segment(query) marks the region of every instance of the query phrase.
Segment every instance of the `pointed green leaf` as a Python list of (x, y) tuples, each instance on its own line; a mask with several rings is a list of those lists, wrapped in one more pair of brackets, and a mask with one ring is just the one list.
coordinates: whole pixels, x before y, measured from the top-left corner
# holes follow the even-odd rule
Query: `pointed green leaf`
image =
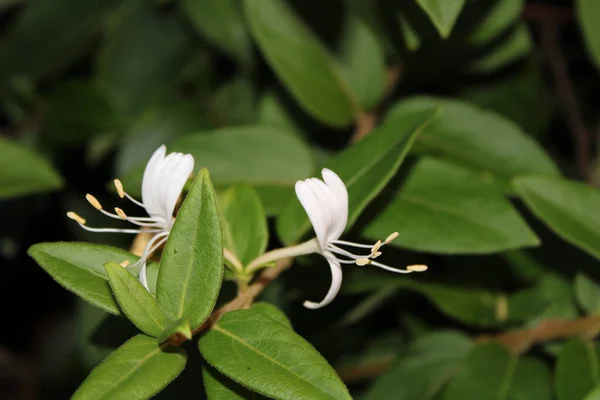
[(206, 393), (208, 400), (246, 400), (250, 399), (254, 400), (263, 399), (263, 396), (255, 392), (250, 391), (243, 386), (231, 380), (220, 373), (213, 368), (208, 366), (203, 366), (202, 371), (203, 380)]
[(526, 57), (526, 56), (532, 52), (534, 45), (530, 32), (525, 24), (520, 24), (514, 30), (505, 40), (493, 48), (486, 54), (477, 60), (470, 64), (469, 69), (474, 72), (487, 73), (497, 70)]
[(427, 14), (443, 38), (447, 38), (450, 34), (455, 23), (465, 3), (465, 0), (415, 0)]
[[(108, 246), (74, 242), (58, 242), (54, 243), (40, 243), (30, 247), (28, 253), (51, 277), (68, 290), (76, 294), (90, 303), (112, 314), (119, 315), (121, 311), (119, 306), (111, 291), (104, 267), (105, 262), (113, 262), (118, 263), (128, 259), (133, 264), (140, 258), (130, 253), (120, 249)], [(139, 268), (129, 270), (131, 274), (137, 275)], [(149, 287), (153, 288), (154, 283), (149, 278)]]
[(587, 314), (598, 315), (600, 314), (600, 284), (594, 281), (585, 274), (580, 272), (575, 276), (574, 289), (578, 302), (581, 307)]
[(351, 399), (346, 388), (333, 369), (321, 355), (304, 339), (281, 323), (254, 310), (240, 310), (227, 313), (199, 341), (200, 351), (207, 361), (220, 372), (237, 382), (269, 397), (283, 400), (287, 399), (302, 400), (329, 399), (334, 400)]
[(470, 35), (470, 42), (474, 44), (485, 44), (503, 33), (520, 18), (522, 10), (524, 6), (524, 0), (498, 0), (488, 9), (486, 15), (478, 23), (474, 30)]
[(599, 370), (598, 355), (593, 343), (576, 339), (572, 339), (563, 346), (556, 364), (555, 377), (555, 388), (557, 400), (580, 400), (594, 388), (599, 384)]
[(252, 310), (258, 312), (271, 318), (279, 322), (292, 330), (292, 326), (290, 321), (285, 314), (285, 313), (275, 306), (269, 303), (265, 302), (259, 302), (252, 305)]
[(158, 336), (158, 342), (162, 343), (166, 341), (171, 337), (175, 335), (180, 335), (189, 340), (191, 340), (192, 336), (192, 332), (190, 324), (185, 318), (181, 318), (172, 322), (167, 326), (164, 329)]
[(563, 239), (587, 252), (596, 258), (600, 258), (600, 214), (592, 212), (600, 203), (600, 190), (578, 182), (557, 178), (537, 176), (527, 176), (519, 178), (514, 181), (515, 187), (529, 209), (552, 230)]
[(191, 0), (181, 0), (181, 7), (186, 15), (192, 22), (196, 29), (206, 36), (206, 38), (236, 60), (246, 66), (250, 64), (251, 60), (251, 43), (246, 29), (240, 1), (238, 0), (205, 0), (201, 1)]
[(0, 175), (0, 199), (48, 191), (57, 189), (61, 187), (63, 182), (61, 177), (47, 161), (33, 151), (15, 142), (0, 137), (0, 169), (2, 172)]
[(223, 233), (224, 247), (236, 256), (237, 258), (244, 266), (265, 252), (268, 240), (268, 231), (266, 217), (260, 199), (254, 190), (250, 187), (246, 185), (240, 185), (227, 190), (220, 198), (220, 208), (223, 225)]
[(176, 347), (159, 346), (155, 339), (144, 335), (137, 335), (125, 343), (106, 358), (100, 365), (95, 368), (81, 385), (72, 397), (73, 400), (81, 400), (120, 399), (125, 400), (150, 398), (163, 389), (180, 374), (186, 364), (187, 356), (183, 349)]
[(366, 395), (365, 400), (429, 400), (434, 398), (458, 370), (460, 364), (472, 346), (471, 340), (462, 334), (450, 331), (446, 332), (442, 331), (426, 335), (417, 339), (410, 347), (406, 355), (400, 358), (379, 377)]
[[(391, 232), (397, 231), (402, 233), (391, 245), (427, 252), (476, 254), (496, 252), (518, 248), (539, 245), (539, 240), (496, 186), (484, 181), (478, 174), (446, 162), (430, 158), (423, 158), (413, 169), (407, 181), (393, 199), (366, 228), (363, 234), (376, 240), (387, 237)], [(433, 224), (437, 229), (430, 229)]]
[(114, 295), (121, 309), (130, 321), (143, 332), (150, 336), (158, 336), (166, 326), (166, 322), (156, 301), (148, 291), (127, 269), (116, 263), (112, 262), (108, 262), (104, 266)]
[(183, 317), (188, 320), (193, 328), (202, 324), (210, 314), (215, 304), (220, 288), (223, 275), (223, 249), (221, 223), (215, 193), (207, 170), (203, 169), (195, 179), (188, 194), (182, 204), (162, 254), (157, 282), (157, 300), (167, 317), (172, 321)]
[[(394, 176), (419, 133), (437, 116), (437, 109), (431, 108), (413, 113), (408, 113), (386, 125), (375, 129), (365, 138), (344, 151), (327, 163), (327, 167), (337, 173), (344, 182), (347, 188), (349, 196), (349, 213), (347, 229), (355, 222), (359, 215), (369, 203), (384, 187), (389, 180)], [(277, 221), (278, 234), (284, 243), (289, 244), (296, 242), (311, 228), (310, 222), (299, 201), (294, 198)]]
[(495, 113), (462, 101), (441, 98), (418, 96), (397, 103), (386, 115), (385, 124), (392, 123), (397, 118), (401, 118), (406, 114), (436, 106), (441, 108), (440, 116), (425, 128), (414, 147), (416, 151), (434, 154), (450, 161), (505, 179), (528, 173), (532, 173), (557, 176), (559, 172), (552, 160), (536, 142), (511, 121)]
[(454, 379), (451, 381), (441, 397), (444, 400), (462, 400), (470, 398), (474, 394), (481, 400), (502, 400), (507, 399), (507, 392), (512, 381), (517, 360), (515, 356), (511, 355), (506, 347), (498, 343), (491, 342), (478, 345), (471, 350), (467, 355)]
[(552, 377), (548, 366), (545, 361), (532, 357), (523, 357), (518, 360), (511, 384), (506, 397), (507, 400), (552, 400)]
[(582, 31), (584, 39), (588, 52), (596, 66), (600, 69), (600, 27), (597, 22), (600, 14), (600, 3), (595, 0), (578, 0), (575, 2), (577, 11), (577, 18), (579, 23), (579, 27)]
[(295, 14), (283, 0), (244, 1), (246, 15), (252, 36), (271, 67), (303, 108), (313, 116), (323, 122), (335, 126), (344, 126), (351, 123), (358, 106), (343, 78), (340, 70), (333, 58), (315, 36)]
[(583, 400), (600, 400), (600, 387), (598, 387), (591, 392), (587, 394)]

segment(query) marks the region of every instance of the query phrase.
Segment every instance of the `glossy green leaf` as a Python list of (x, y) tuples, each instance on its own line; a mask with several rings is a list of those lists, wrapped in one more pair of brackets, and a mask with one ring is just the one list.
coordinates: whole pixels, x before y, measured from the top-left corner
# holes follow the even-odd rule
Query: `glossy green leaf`
[[(327, 163), (327, 167), (337, 173), (344, 182), (347, 188), (349, 196), (349, 212), (347, 229), (353, 224), (359, 215), (369, 203), (384, 187), (389, 180), (394, 176), (419, 133), (436, 117), (437, 110), (431, 108), (420, 112), (408, 113), (381, 127), (375, 129), (366, 138), (351, 146)], [(278, 220), (277, 228), (279, 236), (283, 242), (288, 244), (296, 242), (311, 228), (311, 224), (299, 201), (294, 198)]]
[(226, 53), (244, 65), (248, 65), (251, 61), (251, 45), (246, 28), (240, 2), (237, 0), (205, 0), (201, 1), (191, 0), (181, 0), (181, 6), (185, 14), (192, 22), (196, 29), (204, 35), (207, 39)]
[(203, 169), (195, 179), (188, 194), (182, 204), (162, 254), (157, 282), (157, 297), (158, 303), (171, 321), (186, 317), (193, 329), (200, 325), (207, 319), (215, 305), (220, 288), (223, 275), (223, 242), (220, 217), (218, 212), (216, 196), (207, 170)]
[(292, 326), (290, 321), (285, 314), (285, 313), (275, 306), (269, 303), (265, 302), (258, 302), (253, 305), (252, 308), (253, 311), (258, 312), (271, 318), (279, 322), (292, 330)]
[(342, 72), (350, 90), (357, 99), (362, 109), (370, 109), (378, 104), (384, 93), (386, 82), (386, 68), (384, 51), (375, 35), (370, 29), (365, 22), (356, 17), (350, 16), (347, 21), (342, 38), (342, 46), (340, 50), (340, 64)]
[(587, 394), (583, 400), (600, 400), (600, 387), (598, 387), (591, 392)]
[(246, 185), (239, 185), (228, 190), (219, 197), (219, 201), (223, 228), (223, 245), (228, 250), (245, 266), (257, 257), (264, 253), (266, 249), (268, 241), (268, 231), (266, 217), (260, 199), (254, 190), (250, 187)]
[(470, 35), (470, 41), (474, 44), (484, 44), (502, 34), (520, 18), (522, 10), (524, 6), (524, 0), (497, 0), (489, 9), (484, 17), (477, 25), (474, 30)]
[(312, 158), (306, 145), (298, 139), (275, 128), (259, 126), (225, 128), (206, 133), (189, 135), (173, 143), (172, 147), (173, 151), (180, 151), (192, 154), (196, 161), (196, 169), (205, 167), (209, 169), (214, 182), (220, 185), (231, 184), (243, 182), (250, 184), (276, 184), (293, 186), (296, 180), (306, 177), (313, 169)]
[(114, 21), (114, 27), (109, 33), (98, 60), (97, 79), (99, 86), (106, 94), (114, 105), (126, 115), (135, 115), (151, 103), (156, 101), (172, 89), (187, 57), (189, 43), (181, 27), (173, 15), (159, 15), (151, 2), (136, 0), (124, 4), (118, 19)]
[(258, 123), (262, 125), (277, 128), (283, 133), (286, 132), (299, 136), (303, 135), (301, 129), (295, 121), (279, 98), (273, 93), (266, 93), (261, 99), (258, 105)]
[(104, 265), (107, 276), (114, 295), (122, 311), (132, 323), (147, 335), (157, 337), (163, 331), (166, 326), (166, 322), (159, 307), (154, 298), (142, 284), (127, 269), (116, 263), (109, 262)]
[(576, 275), (574, 282), (574, 290), (579, 304), (584, 311), (588, 314), (600, 314), (600, 285), (583, 273), (581, 272)]
[(576, 339), (572, 339), (564, 345), (557, 361), (555, 373), (555, 388), (557, 400), (579, 400), (584, 398), (599, 382), (599, 365), (597, 353), (593, 343)]
[(295, 198), (295, 194), (293, 186), (289, 186), (271, 185), (268, 184), (264, 185), (253, 185), (253, 187), (259, 196), (265, 212), (267, 216), (277, 216), (282, 213), (293, 198)]
[(514, 373), (517, 359), (509, 353), (508, 349), (499, 343), (484, 343), (476, 346), (468, 353), (455, 377), (451, 381), (441, 397), (444, 400), (461, 400), (469, 398), (475, 394), (479, 400), (500, 400), (508, 399), (507, 395)]
[(532, 357), (523, 357), (518, 360), (514, 372), (512, 381), (506, 397), (507, 400), (553, 400), (552, 385), (552, 377), (548, 366), (545, 361)]
[(600, 202), (600, 190), (578, 182), (557, 178), (537, 176), (527, 176), (519, 178), (514, 181), (515, 187), (529, 209), (552, 230), (563, 239), (587, 252), (596, 258), (600, 258), (600, 214), (592, 212)]
[[(227, 313), (199, 341), (200, 351), (207, 361), (223, 374), (249, 388), (272, 398), (284, 400), (291, 399), (299, 400), (332, 399), (338, 400), (351, 398), (346, 388), (333, 369), (321, 355), (305, 340), (283, 324), (254, 310), (240, 310)], [(268, 371), (269, 379), (265, 379), (265, 371)]]
[(592, 60), (599, 69), (600, 67), (600, 27), (597, 22), (600, 11), (600, 5), (598, 1), (592, 0), (578, 0), (575, 2), (577, 13), (576, 13), (579, 26), (582, 31), (585, 43)]
[(450, 34), (455, 23), (465, 3), (465, 0), (415, 0), (427, 14), (442, 37), (447, 38)]
[(476, 72), (488, 73), (506, 66), (519, 60), (531, 53), (534, 47), (532, 38), (527, 26), (524, 24), (518, 25), (508, 38), (498, 45), (490, 50), (487, 54), (470, 64), (469, 69)]
[(504, 196), (495, 186), (485, 181), (478, 174), (446, 162), (430, 158), (422, 158), (414, 168), (400, 191), (366, 228), (363, 234), (376, 240), (387, 237), (391, 232), (401, 232), (400, 236), (391, 244), (410, 249), (439, 253), (466, 253), (470, 254), (491, 253), (523, 247), (539, 245), (539, 240)]
[(209, 105), (209, 115), (214, 122), (220, 126), (237, 126), (250, 124), (255, 122), (256, 118), (256, 112), (255, 108), (256, 98), (256, 89), (252, 80), (245, 76), (237, 76), (220, 86), (211, 97)]
[(100, 365), (96, 367), (81, 385), (72, 397), (73, 400), (120, 399), (127, 400), (151, 397), (163, 389), (180, 374), (186, 363), (187, 357), (183, 349), (174, 347), (159, 346), (155, 339), (144, 335), (137, 335), (125, 343), (105, 359)]
[(32, 150), (27, 148), (22, 145), (7, 139), (0, 138), (0, 169), (2, 172), (0, 175), (0, 199), (50, 191), (55, 190), (61, 187), (63, 183), (62, 178), (46, 160)]
[(406, 355), (401, 357), (380, 376), (369, 390), (364, 400), (428, 400), (433, 399), (458, 370), (460, 364), (472, 346), (471, 340), (462, 334), (450, 331), (441, 331), (418, 338), (411, 345)]
[(158, 342), (162, 343), (166, 341), (171, 337), (176, 336), (181, 336), (187, 339), (187, 340), (191, 340), (192, 336), (192, 330), (189, 321), (184, 318), (182, 318), (172, 322), (166, 326), (162, 332), (158, 336)]
[(535, 141), (513, 123), (497, 114), (458, 100), (419, 96), (400, 102), (387, 113), (385, 124), (391, 123), (407, 114), (435, 106), (441, 107), (441, 115), (426, 127), (418, 138), (414, 148), (418, 151), (434, 154), (453, 162), (489, 173), (500, 178), (508, 178), (528, 173), (534, 173), (548, 175), (559, 175), (558, 170), (551, 159)]
[(236, 400), (261, 399), (265, 397), (255, 392), (250, 391), (243, 386), (229, 379), (211, 367), (205, 366), (202, 369), (202, 373), (204, 386), (208, 400)]
[(325, 123), (336, 126), (344, 126), (351, 123), (358, 107), (357, 101), (351, 93), (336, 62), (315, 36), (305, 25), (283, 0), (245, 0), (245, 12), (253, 38), (271, 67), (303, 108), (314, 117)]
[[(113, 262), (117, 263), (127, 260), (133, 263), (140, 258), (120, 249), (108, 246), (74, 242), (57, 242), (55, 243), (40, 243), (30, 247), (28, 253), (47, 273), (61, 285), (97, 307), (116, 315), (120, 314), (120, 309), (111, 291), (104, 267), (105, 262)], [(137, 270), (130, 270), (132, 274), (137, 275)]]

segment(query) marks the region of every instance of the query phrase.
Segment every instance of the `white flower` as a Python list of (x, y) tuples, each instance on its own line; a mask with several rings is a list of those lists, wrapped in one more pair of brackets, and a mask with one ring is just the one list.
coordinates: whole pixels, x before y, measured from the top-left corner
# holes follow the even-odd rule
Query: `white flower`
[[(104, 214), (112, 218), (125, 220), (139, 227), (135, 229), (92, 228), (85, 225), (86, 221), (74, 212), (68, 212), (67, 216), (79, 223), (82, 228), (94, 232), (109, 232), (132, 233), (148, 232), (154, 234), (148, 242), (141, 257), (133, 266), (141, 265), (139, 276), (140, 282), (148, 289), (146, 273), (146, 261), (153, 252), (166, 242), (174, 221), (173, 213), (178, 199), (188, 178), (192, 172), (194, 165), (194, 159), (190, 154), (174, 153), (166, 154), (166, 148), (163, 144), (153, 154), (147, 164), (144, 172), (142, 186), (142, 202), (138, 201), (125, 192), (122, 183), (116, 178), (114, 183), (118, 193), (121, 198), (127, 197), (133, 203), (144, 208), (149, 217), (129, 217), (119, 208), (115, 206), (115, 214), (105, 211), (97, 199), (90, 194), (85, 195), (88, 202), (95, 208)], [(123, 262), (122, 266), (128, 266), (128, 262)]]
[[(295, 186), (296, 193), (312, 224), (317, 237), (318, 247), (316, 251), (326, 258), (331, 268), (332, 280), (330, 288), (324, 299), (318, 303), (306, 301), (303, 306), (313, 309), (322, 307), (330, 303), (336, 296), (340, 288), (342, 280), (342, 273), (341, 264), (371, 265), (398, 273), (407, 273), (424, 271), (428, 268), (423, 265), (410, 265), (406, 270), (396, 269), (372, 260), (381, 255), (380, 248), (389, 243), (398, 236), (397, 232), (392, 233), (383, 243), (379, 241), (373, 245), (368, 245), (338, 240), (346, 228), (348, 217), (348, 193), (344, 183), (337, 174), (325, 167), (322, 171), (323, 180), (312, 178), (297, 182)], [(339, 246), (346, 246), (371, 249), (370, 254), (353, 254)]]

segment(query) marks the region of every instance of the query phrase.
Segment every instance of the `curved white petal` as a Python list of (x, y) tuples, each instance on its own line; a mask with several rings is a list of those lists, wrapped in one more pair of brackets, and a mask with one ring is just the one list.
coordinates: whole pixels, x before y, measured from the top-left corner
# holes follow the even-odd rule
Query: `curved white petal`
[(306, 181), (297, 181), (295, 185), (295, 191), (299, 200), (310, 220), (322, 250), (326, 247), (327, 228), (322, 209), (314, 193), (310, 188)]
[(147, 266), (146, 262), (143, 262), (139, 272), (138, 278), (141, 284), (149, 291), (149, 288), (147, 280)]
[(331, 269), (332, 277), (331, 285), (327, 294), (321, 302), (317, 303), (306, 301), (302, 304), (307, 308), (312, 309), (317, 309), (325, 306), (331, 302), (335, 298), (339, 291), (341, 286), (342, 280), (342, 270), (339, 262), (335, 258), (332, 254), (322, 253), (329, 263)]
[(169, 191), (170, 183), (179, 164), (183, 157), (183, 153), (170, 153), (165, 159), (164, 161), (156, 183), (155, 193), (157, 194), (159, 201), (161, 213), (160, 217), (164, 219), (166, 223), (172, 219), (172, 213), (173, 209), (169, 209), (169, 205), (166, 200), (169, 196)]
[(335, 200), (334, 206), (333, 207), (335, 214), (331, 228), (329, 233), (330, 241), (339, 239), (339, 238), (343, 233), (346, 228), (348, 217), (348, 194), (346, 186), (339, 176), (334, 172), (326, 168), (322, 168), (322, 175), (325, 183), (330, 190)]
[(153, 154), (149, 160), (144, 171), (142, 185), (142, 202), (146, 210), (150, 216), (154, 216), (160, 213), (160, 208), (158, 198), (154, 194), (155, 187), (154, 183), (156, 178), (160, 171), (160, 166), (165, 158), (166, 150), (166, 146), (161, 145)]
[(170, 223), (177, 200), (181, 193), (194, 167), (194, 158), (189, 154), (184, 154), (176, 167), (171, 174), (171, 175), (165, 183), (168, 187), (165, 200), (165, 211), (167, 212), (168, 220), (166, 220)]
[(306, 181), (309, 187), (313, 192), (321, 208), (326, 228), (325, 242), (329, 242), (331, 239), (331, 229), (334, 224), (335, 212), (334, 208), (335, 206), (335, 199), (331, 191), (324, 182), (316, 178), (306, 179)]

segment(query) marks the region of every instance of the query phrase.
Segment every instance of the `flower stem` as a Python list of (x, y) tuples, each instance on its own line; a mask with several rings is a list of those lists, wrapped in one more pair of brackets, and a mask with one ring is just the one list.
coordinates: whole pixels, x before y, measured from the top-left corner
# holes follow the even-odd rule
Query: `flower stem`
[(266, 264), (283, 258), (304, 255), (320, 251), (320, 247), (316, 238), (315, 238), (297, 245), (273, 250), (262, 255), (250, 262), (246, 268), (246, 272), (251, 275)]
[(232, 252), (225, 248), (223, 248), (223, 255), (226, 261), (227, 261), (233, 266), (237, 273), (238, 272), (243, 272), (243, 266), (241, 262), (239, 260)]

